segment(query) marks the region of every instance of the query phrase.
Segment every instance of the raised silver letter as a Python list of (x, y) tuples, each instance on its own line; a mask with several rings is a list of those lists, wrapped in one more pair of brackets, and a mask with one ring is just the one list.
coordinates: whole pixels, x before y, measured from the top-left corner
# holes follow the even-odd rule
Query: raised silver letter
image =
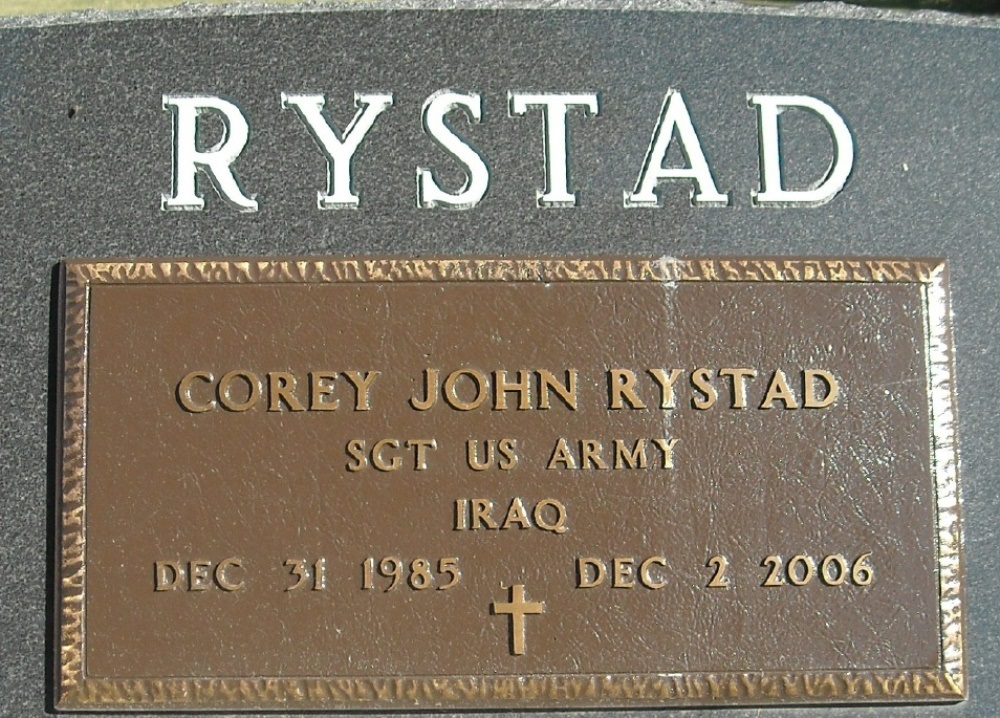
[(510, 116), (524, 115), (529, 107), (544, 107), (543, 121), (544, 129), (544, 150), (546, 181), (544, 191), (536, 191), (536, 204), (540, 207), (575, 207), (579, 200), (577, 192), (569, 192), (568, 183), (569, 165), (567, 127), (567, 113), (569, 107), (583, 107), (584, 115), (600, 113), (597, 93), (575, 94), (540, 94), (509, 92), (508, 97)]
[[(653, 134), (640, 176), (632, 193), (624, 192), (624, 207), (659, 207), (660, 203), (655, 191), (661, 179), (691, 179), (696, 183), (697, 191), (691, 190), (692, 205), (725, 206), (729, 205), (729, 197), (718, 190), (680, 90), (669, 89), (666, 94), (657, 125)], [(669, 168), (663, 166), (675, 129), (684, 155), (689, 167)]]
[[(813, 97), (797, 95), (792, 96), (776, 95), (748, 95), (748, 105), (757, 107), (758, 117), (760, 164), (760, 192), (751, 192), (753, 204), (759, 206), (777, 206), (786, 205), (815, 206), (828, 202), (842, 190), (853, 168), (854, 155), (853, 138), (845, 121), (831, 106)], [(778, 117), (786, 108), (799, 108), (807, 110), (821, 119), (830, 131), (833, 145), (833, 159), (824, 177), (807, 190), (785, 190), (782, 186), (782, 177)]]
[(389, 94), (354, 94), (354, 105), (359, 108), (351, 122), (342, 134), (327, 121), (322, 112), (326, 101), (323, 95), (287, 94), (282, 92), (281, 99), (283, 109), (291, 108), (302, 121), (327, 160), (328, 181), (326, 193), (318, 192), (318, 205), (320, 209), (358, 208), (360, 197), (352, 191), (352, 161), (358, 147), (372, 127), (378, 116), (393, 104), (393, 96)]
[(444, 119), (446, 114), (454, 109), (462, 108), (471, 122), (479, 123), (482, 116), (482, 97), (478, 94), (463, 94), (448, 90), (441, 90), (428, 97), (423, 107), (422, 116), (423, 129), (450, 155), (464, 166), (467, 180), (457, 193), (449, 193), (441, 189), (431, 169), (417, 167), (417, 206), (428, 208), (438, 206), (454, 209), (468, 209), (477, 205), (483, 198), (488, 190), (490, 177), (488, 166), (480, 154), (452, 131)]
[[(181, 96), (163, 95), (162, 108), (173, 112), (173, 190), (171, 195), (161, 195), (161, 210), (203, 210), (205, 200), (196, 192), (196, 175), (200, 169), (209, 177), (216, 191), (223, 200), (240, 211), (258, 211), (258, 204), (252, 196), (247, 197), (230, 166), (246, 146), (249, 136), (248, 122), (240, 109), (233, 103), (216, 96)], [(196, 145), (198, 117), (207, 112), (219, 114), (225, 129), (224, 138), (209, 151), (199, 152)]]

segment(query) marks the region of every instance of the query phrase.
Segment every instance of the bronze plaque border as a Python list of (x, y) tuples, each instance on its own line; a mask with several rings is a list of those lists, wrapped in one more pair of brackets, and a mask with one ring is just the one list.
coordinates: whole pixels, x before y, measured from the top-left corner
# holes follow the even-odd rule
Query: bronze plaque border
[[(956, 701), (966, 698), (961, 531), (952, 339), (946, 263), (942, 260), (749, 258), (683, 259), (661, 258), (506, 259), (480, 258), (400, 259), (255, 259), (67, 261), (62, 264), (63, 310), (61, 406), (56, 475), (59, 531), (56, 544), (56, 707), (61, 710), (225, 710), (458, 709), (730, 706), (833, 703)], [(95, 679), (87, 676), (85, 657), (86, 629), (86, 463), (89, 296), (94, 284), (445, 282), (814, 282), (919, 283), (922, 287), (931, 443), (931, 469), (936, 490), (941, 669), (937, 670), (715, 673), (470, 675), (439, 677), (295, 677)]]

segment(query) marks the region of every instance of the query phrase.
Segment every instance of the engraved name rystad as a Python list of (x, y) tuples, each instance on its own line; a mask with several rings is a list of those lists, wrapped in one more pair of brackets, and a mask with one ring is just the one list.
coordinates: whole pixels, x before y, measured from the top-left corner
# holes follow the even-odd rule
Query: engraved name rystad
[[(423, 105), (420, 127), (449, 156), (444, 162), (458, 164), (466, 179), (461, 188), (441, 187), (435, 167), (443, 160), (428, 155), (427, 164), (416, 168), (416, 205), (422, 208), (471, 209), (487, 198), (492, 182), (491, 160), (453, 128), (456, 124), (519, 120), (523, 115), (540, 114), (544, 121), (540, 148), (544, 177), (535, 193), (534, 205), (542, 209), (580, 206), (582, 193), (571, 184), (572, 146), (568, 125), (617, 110), (603, 102), (599, 92), (575, 93), (558, 92), (533, 93), (511, 90), (506, 94), (507, 117), (486, 117), (483, 94), (439, 90), (429, 95)], [(753, 206), (817, 206), (829, 202), (843, 190), (855, 164), (854, 140), (845, 118), (828, 103), (812, 96), (748, 93), (747, 104), (757, 112), (759, 163), (759, 185), (749, 193)], [(173, 115), (173, 191), (162, 196), (162, 210), (204, 210), (206, 201), (197, 188), (196, 177), (203, 172), (225, 204), (239, 211), (259, 212), (261, 203), (233, 167), (251, 140), (251, 120), (233, 99), (211, 95), (163, 95), (163, 108)], [(659, 191), (666, 182), (682, 182), (691, 186), (690, 199), (693, 206), (724, 207), (732, 204), (732, 192), (721, 190), (682, 93), (673, 89), (665, 91), (658, 118), (651, 117), (651, 138), (641, 167), (637, 167), (635, 179), (622, 177), (619, 187), (587, 188), (588, 194), (614, 196), (624, 209), (661, 207)], [(325, 95), (281, 93), (279, 107), (296, 115), (326, 163), (327, 187), (316, 194), (319, 210), (353, 209), (363, 206), (361, 186), (377, 187), (379, 178), (355, 177), (354, 162), (370, 133), (394, 105), (395, 95), (390, 92), (354, 94), (355, 115), (343, 130), (331, 119)], [(783, 176), (779, 114), (792, 111), (809, 113), (832, 144), (832, 155), (815, 162), (825, 170), (810, 187), (789, 188)], [(223, 139), (210, 150), (199, 149), (200, 124), (206, 115), (218, 118), (227, 129)], [(673, 145), (687, 158), (684, 166), (676, 166), (667, 159)]]

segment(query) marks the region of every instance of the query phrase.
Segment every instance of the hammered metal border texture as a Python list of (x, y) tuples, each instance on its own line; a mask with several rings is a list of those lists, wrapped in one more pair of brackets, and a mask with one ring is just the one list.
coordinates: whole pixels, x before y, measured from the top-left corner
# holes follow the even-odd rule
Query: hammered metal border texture
[[(852, 259), (681, 259), (657, 258), (527, 259), (285, 259), (98, 261), (66, 261), (62, 268), (65, 315), (63, 359), (63, 388), (58, 557), (58, 682), (55, 705), (61, 710), (277, 710), (533, 708), (730, 706), (829, 703), (956, 701), (966, 697), (966, 676), (963, 640), (962, 550), (952, 342), (946, 264), (939, 260)], [(931, 444), (931, 469), (936, 488), (941, 670), (710, 673), (523, 675), (408, 677), (296, 677), (94, 679), (86, 675), (86, 449), (89, 297), (92, 284), (439, 282), (819, 282), (916, 283), (922, 285)]]

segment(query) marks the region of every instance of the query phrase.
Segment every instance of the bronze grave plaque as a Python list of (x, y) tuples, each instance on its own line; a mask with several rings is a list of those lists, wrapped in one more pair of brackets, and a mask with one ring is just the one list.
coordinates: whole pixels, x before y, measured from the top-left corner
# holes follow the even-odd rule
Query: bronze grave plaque
[(811, 259), (294, 259), (71, 261), (63, 265), (64, 317), (59, 516), (57, 706), (63, 709), (252, 710), (608, 707), (954, 701), (965, 696), (959, 507), (951, 337), (945, 264), (935, 260)]

